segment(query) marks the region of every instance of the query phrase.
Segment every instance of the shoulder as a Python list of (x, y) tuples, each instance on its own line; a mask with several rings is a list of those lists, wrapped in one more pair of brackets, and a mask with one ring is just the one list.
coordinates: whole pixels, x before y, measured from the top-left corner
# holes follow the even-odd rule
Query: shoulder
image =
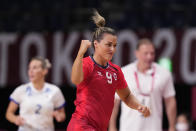
[(121, 67), (115, 64), (110, 61), (108, 62), (110, 67), (111, 67), (117, 71), (120, 71), (121, 69)]
[(11, 93), (14, 94), (21, 94), (21, 95), (25, 92), (29, 90), (27, 89), (31, 90), (31, 88), (30, 83), (25, 83), (27, 84), (23, 84), (15, 88), (13, 92)]
[[(159, 74), (161, 74), (161, 76), (170, 77), (171, 76), (171, 72), (165, 68), (156, 63), (153, 63), (154, 68), (155, 66), (155, 71)], [(163, 76), (163, 74), (164, 74), (164, 75)]]
[(84, 57), (83, 60), (83, 65), (88, 66), (93, 66), (94, 64), (94, 63), (91, 57), (89, 55), (88, 57)]
[(55, 92), (61, 91), (59, 90), (61, 89), (57, 86), (53, 84), (49, 83), (46, 82), (45, 84), (47, 88)]
[(19, 91), (20, 90), (21, 91), (26, 90), (29, 86), (30, 88), (30, 83), (27, 83), (23, 84), (17, 87), (16, 88), (15, 90)]
[(93, 63), (93, 62), (90, 56), (85, 57), (83, 58), (83, 62), (89, 63)]

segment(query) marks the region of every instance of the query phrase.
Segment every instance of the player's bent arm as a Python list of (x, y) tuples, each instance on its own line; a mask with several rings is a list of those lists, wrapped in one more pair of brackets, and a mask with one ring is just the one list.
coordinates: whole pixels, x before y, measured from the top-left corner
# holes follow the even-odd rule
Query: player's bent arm
[(57, 122), (63, 122), (66, 118), (66, 116), (65, 109), (63, 108), (56, 110), (53, 112), (53, 115)]
[(165, 103), (165, 106), (168, 119), (169, 123), (169, 130), (167, 131), (175, 131), (176, 114), (177, 112), (176, 105), (176, 100), (174, 96), (170, 97), (164, 99)]
[(135, 98), (127, 86), (126, 88), (117, 90), (117, 93), (123, 102), (125, 102), (125, 104), (126, 104), (131, 108), (137, 110), (140, 105), (138, 100)]
[(109, 124), (109, 131), (117, 131), (116, 122), (117, 122), (117, 118), (120, 106), (120, 99), (115, 99), (114, 105), (112, 113)]
[(134, 95), (132, 94), (128, 87), (125, 88), (121, 89), (120, 89), (116, 91), (119, 96), (124, 103), (125, 101), (125, 104), (131, 108), (137, 110), (142, 113), (144, 117), (148, 117), (150, 114), (150, 110), (145, 106), (141, 105)]
[(82, 63), (83, 55), (82, 54), (78, 54), (73, 64), (72, 68), (71, 79), (72, 83), (76, 85), (83, 81), (83, 66), (82, 68), (83, 61)]
[(85, 53), (90, 46), (91, 44), (92, 43), (88, 40), (82, 40), (81, 45), (76, 58), (73, 64), (72, 68), (71, 79), (72, 83), (74, 83), (76, 85), (83, 81), (84, 77), (83, 79), (83, 63), (82, 61)]
[(17, 117), (15, 114), (15, 113), (18, 108), (18, 105), (15, 103), (11, 101), (10, 102), (7, 109), (6, 114), (6, 119), (12, 123), (14, 123), (15, 125)]

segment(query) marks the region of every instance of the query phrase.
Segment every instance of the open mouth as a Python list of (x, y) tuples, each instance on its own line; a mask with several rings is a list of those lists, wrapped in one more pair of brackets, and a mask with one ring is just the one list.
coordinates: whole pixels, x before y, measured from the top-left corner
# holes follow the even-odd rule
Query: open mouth
[(107, 53), (112, 56), (114, 54), (112, 53)]

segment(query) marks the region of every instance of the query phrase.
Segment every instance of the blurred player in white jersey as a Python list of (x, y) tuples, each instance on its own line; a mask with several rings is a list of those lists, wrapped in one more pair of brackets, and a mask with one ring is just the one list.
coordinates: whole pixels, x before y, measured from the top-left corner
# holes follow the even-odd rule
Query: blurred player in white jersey
[[(61, 122), (64, 121), (66, 116), (64, 107), (65, 105), (65, 100), (61, 91), (58, 87), (52, 84), (45, 82), (45, 76), (46, 76), (51, 65), (47, 59), (44, 59), (40, 57), (34, 57), (30, 62), (28, 72), (30, 82), (22, 85), (16, 88), (12, 94), (10, 96), (10, 101), (9, 105), (7, 109), (6, 116), (7, 120), (8, 120), (13, 123), (19, 127), (18, 131), (54, 131), (54, 127), (53, 118), (55, 118), (57, 122)], [(14, 114), (19, 107), (19, 115)]]

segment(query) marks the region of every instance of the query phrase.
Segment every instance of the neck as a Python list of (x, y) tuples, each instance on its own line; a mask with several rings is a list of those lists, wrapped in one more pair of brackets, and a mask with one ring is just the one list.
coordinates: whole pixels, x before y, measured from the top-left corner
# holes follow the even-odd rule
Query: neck
[(44, 80), (39, 80), (41, 81), (32, 82), (35, 89), (36, 88), (38, 90), (39, 90), (43, 89), (44, 85)]
[(149, 68), (150, 70), (151, 66), (147, 66), (147, 65), (140, 62), (138, 62), (137, 67), (137, 68), (140, 72), (145, 73)]
[(106, 66), (107, 65), (107, 61), (104, 61), (102, 57), (101, 59), (101, 56), (95, 54), (94, 53), (93, 58), (97, 64), (101, 65), (102, 66)]

